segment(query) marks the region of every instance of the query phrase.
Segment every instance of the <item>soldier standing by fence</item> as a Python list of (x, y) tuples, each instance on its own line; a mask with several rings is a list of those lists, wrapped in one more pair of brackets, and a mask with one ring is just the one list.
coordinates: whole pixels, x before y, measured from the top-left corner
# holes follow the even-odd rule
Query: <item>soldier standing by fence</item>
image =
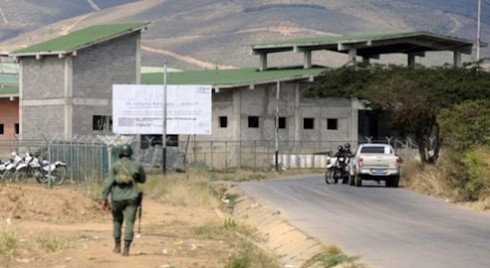
[(121, 253), (121, 233), (123, 222), (125, 223), (124, 238), (124, 248), (121, 255), (128, 256), (130, 247), (134, 236), (134, 225), (136, 218), (138, 207), (141, 209), (142, 196), (142, 191), (137, 187), (137, 183), (144, 183), (147, 179), (142, 165), (131, 158), (133, 152), (130, 145), (126, 144), (120, 147), (119, 158), (113, 166), (106, 181), (105, 186), (102, 193), (103, 207), (107, 209), (109, 202), (109, 194), (111, 199), (113, 222), (113, 236), (115, 240), (115, 246), (113, 250), (116, 253)]

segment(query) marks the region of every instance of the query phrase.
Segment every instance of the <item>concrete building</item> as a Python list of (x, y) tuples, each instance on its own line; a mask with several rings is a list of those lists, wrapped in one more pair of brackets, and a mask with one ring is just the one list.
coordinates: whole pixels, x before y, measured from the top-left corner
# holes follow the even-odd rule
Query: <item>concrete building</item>
[[(375, 139), (387, 135), (375, 118), (371, 118), (360, 100), (332, 99), (313, 99), (303, 97), (302, 90), (315, 85), (315, 79), (324, 69), (312, 65), (313, 52), (324, 50), (346, 54), (346, 63), (352, 63), (361, 59), (365, 62), (386, 54), (407, 54), (407, 66), (414, 66), (416, 57), (424, 57), (426, 52), (453, 52), (453, 64), (460, 67), (462, 63), (462, 54), (471, 54), (473, 45), (471, 41), (424, 32), (404, 32), (400, 33), (352, 35), (353, 36), (328, 36), (286, 40), (271, 43), (252, 45), (252, 55), (259, 55), (259, 69), (225, 70), (216, 70), (193, 72), (169, 73), (168, 84), (211, 84), (215, 90), (213, 94), (213, 135), (208, 137), (200, 136), (198, 140), (273, 140), (276, 136), (276, 122), (279, 127), (277, 134), (280, 141), (321, 141), (356, 142), (366, 135)], [(282, 68), (268, 66), (267, 56), (273, 53), (286, 53), (289, 52), (303, 53), (304, 61), (301, 66)], [(153, 79), (148, 75), (143, 75), (142, 83), (162, 84), (162, 74), (156, 74)]]
[[(212, 135), (202, 135), (196, 138), (203, 141), (251, 141), (273, 141), (276, 137), (276, 133), (281, 141), (298, 141), (341, 140), (345, 141), (357, 140), (358, 132), (358, 111), (361, 106), (359, 102), (343, 99), (309, 99), (302, 96), (303, 90), (314, 85), (314, 78), (327, 69), (323, 67), (313, 67), (306, 69), (299, 67), (277, 68), (260, 71), (256, 69), (214, 70), (167, 73), (168, 84), (213, 84), (212, 104)], [(162, 84), (162, 73), (142, 74), (142, 84)]]
[(22, 140), (41, 139), (56, 139), (68, 140), (76, 136), (89, 136), (111, 133), (112, 89), (112, 84), (138, 84), (140, 80), (140, 45), (141, 33), (148, 23), (128, 23), (124, 24), (104, 25), (93, 26), (73, 33), (38, 44), (14, 51), (10, 53), (19, 63), (20, 67), (19, 76), (19, 103), (20, 135)]
[[(285, 40), (276, 42), (253, 45), (251, 49), (253, 55), (258, 55), (260, 58), (260, 70), (267, 70), (267, 56), (273, 53), (280, 53), (289, 52), (302, 53), (304, 58), (303, 67), (309, 69), (312, 65), (312, 56), (314, 52), (321, 51), (328, 51), (347, 55), (346, 63), (349, 64), (359, 61), (368, 62), (372, 59), (379, 59), (381, 55), (394, 54), (402, 54), (407, 56), (407, 66), (414, 66), (416, 57), (425, 57), (426, 53), (431, 52), (448, 52), (452, 53), (453, 66), (462, 67), (462, 54), (472, 55), (473, 41), (459, 38), (421, 31), (413, 31), (411, 32), (380, 33), (378, 34), (364, 34), (345, 36), (321, 36), (308, 38)], [(487, 43), (481, 43), (480, 46), (487, 46)]]
[[(376, 125), (369, 122), (361, 102), (357, 100), (333, 99), (310, 99), (302, 96), (302, 90), (315, 84), (315, 78), (327, 68), (312, 65), (312, 53), (321, 49), (347, 54), (346, 63), (361, 59), (366, 61), (384, 54), (402, 53), (407, 55), (407, 65), (413, 65), (417, 56), (424, 56), (424, 52), (441, 51), (450, 51), (454, 53), (453, 62), (455, 66), (461, 66), (461, 54), (471, 53), (472, 41), (421, 32), (402, 33), (306, 38), (251, 46), (252, 53), (259, 56), (260, 67), (251, 69), (174, 72), (168, 74), (168, 84), (207, 84), (213, 87), (213, 110), (212, 135), (193, 137), (203, 141), (248, 141), (271, 141), (275, 140), (312, 142), (325, 141), (358, 141), (361, 136), (375, 134), (382, 137), (384, 133), (377, 133)], [(0, 94), (0, 98), (19, 99), (18, 131), (23, 139), (40, 139), (45, 138), (71, 139), (75, 136), (90, 136), (111, 133), (112, 109), (111, 96), (113, 84), (163, 84), (163, 73), (140, 74), (140, 35), (148, 23), (129, 23), (112, 25), (98, 25), (10, 53), (20, 64), (19, 87), (18, 94)], [(295, 52), (304, 54), (304, 62), (300, 66), (283, 68), (268, 66), (267, 59), (269, 53)], [(318, 144), (312, 143), (312, 149), (318, 149)], [(8, 105), (0, 103), (2, 109)], [(172, 137), (181, 140), (186, 137)]]

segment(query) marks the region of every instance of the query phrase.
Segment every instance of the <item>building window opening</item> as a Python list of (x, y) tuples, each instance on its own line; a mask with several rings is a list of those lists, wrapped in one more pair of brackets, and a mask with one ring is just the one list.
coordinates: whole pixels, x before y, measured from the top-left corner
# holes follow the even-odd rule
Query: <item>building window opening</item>
[(227, 128), (228, 123), (227, 116), (220, 116), (219, 119), (219, 127), (222, 128)]
[(16, 123), (15, 126), (15, 134), (19, 134), (20, 132), (20, 128), (19, 123)]
[(314, 129), (314, 118), (304, 118), (303, 123), (303, 129)]
[(279, 117), (277, 123), (278, 121), (278, 128), (281, 129), (286, 129), (286, 117)]
[(257, 116), (249, 116), (248, 119), (248, 127), (251, 128), (259, 128), (259, 117)]
[(0, 135), (3, 135), (4, 133), (4, 124), (0, 124)]
[(98, 115), (94, 115), (93, 118), (93, 130), (102, 131), (106, 130), (107, 131), (111, 130), (112, 128), (112, 120), (111, 116)]
[(338, 119), (330, 118), (328, 118), (327, 121), (327, 129), (330, 130), (338, 130)]

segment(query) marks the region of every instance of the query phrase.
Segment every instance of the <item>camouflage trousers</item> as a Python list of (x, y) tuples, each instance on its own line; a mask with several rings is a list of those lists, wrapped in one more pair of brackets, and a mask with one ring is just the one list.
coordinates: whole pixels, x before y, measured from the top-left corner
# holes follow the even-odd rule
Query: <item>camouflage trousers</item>
[(124, 234), (123, 239), (126, 241), (132, 241), (134, 236), (134, 225), (136, 218), (139, 202), (136, 198), (134, 199), (125, 200), (117, 201), (112, 201), (113, 230), (113, 238), (121, 238), (122, 233), (123, 222), (124, 224)]

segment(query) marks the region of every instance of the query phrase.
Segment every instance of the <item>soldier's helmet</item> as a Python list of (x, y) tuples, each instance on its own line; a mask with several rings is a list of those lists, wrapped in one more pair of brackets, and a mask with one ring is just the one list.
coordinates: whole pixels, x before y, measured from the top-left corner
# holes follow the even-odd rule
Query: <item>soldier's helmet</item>
[(349, 143), (347, 143), (343, 146), (347, 149), (351, 149), (349, 148), (351, 147)]
[(133, 153), (132, 147), (128, 144), (123, 144), (125, 145), (122, 145), (119, 152), (119, 156), (120, 158), (125, 157), (131, 157)]

